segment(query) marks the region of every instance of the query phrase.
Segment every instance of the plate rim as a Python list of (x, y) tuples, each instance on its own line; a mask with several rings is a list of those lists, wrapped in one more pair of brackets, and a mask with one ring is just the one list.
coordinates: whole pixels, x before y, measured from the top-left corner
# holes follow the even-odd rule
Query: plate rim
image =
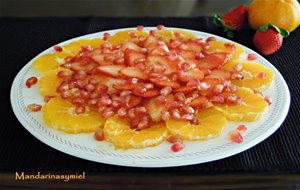
[[(43, 136), (39, 136), (37, 131), (27, 125), (22, 119), (22, 117), (16, 107), (13, 105), (14, 97), (13, 91), (15, 86), (17, 86), (17, 81), (19, 76), (27, 67), (29, 68), (31, 63), (36, 59), (42, 55), (48, 52), (53, 46), (50, 47), (40, 53), (24, 65), (15, 77), (11, 87), (10, 94), (10, 99), (12, 108), (15, 115), (24, 128), (40, 141), (49, 146), (59, 151), (72, 156), (83, 159), (99, 163), (103, 163), (113, 165), (135, 167), (159, 168), (164, 167), (170, 167), (183, 166), (195, 164), (199, 164), (218, 160), (232, 156), (240, 153), (256, 145), (265, 140), (269, 137), (281, 126), (285, 119), (288, 113), (290, 106), (291, 101), (290, 92), (287, 84), (283, 77), (276, 67), (265, 58), (256, 52), (249, 48), (241, 44), (217, 35), (195, 30), (188, 29), (184, 28), (170, 27), (166, 27), (167, 30), (182, 30), (196, 34), (200, 36), (211, 36), (215, 37), (220, 40), (238, 44), (247, 52), (251, 52), (257, 54), (264, 62), (268, 64), (267, 67), (271, 68), (275, 74), (275, 78), (277, 75), (282, 85), (284, 94), (288, 99), (285, 100), (284, 108), (281, 115), (276, 121), (277, 126), (268, 129), (253, 140), (252, 140), (244, 144), (242, 142), (237, 149), (236, 147), (213, 155), (213, 159), (208, 156), (208, 158), (198, 162), (194, 159), (181, 161), (176, 160), (175, 164), (172, 162), (169, 164), (164, 163), (155, 165), (150, 164), (141, 164), (129, 163), (128, 161), (115, 163), (110, 162), (106, 162), (102, 160), (88, 158), (82, 155), (81, 152), (73, 149), (68, 149), (64, 147), (60, 148), (61, 144), (55, 141), (53, 141), (43, 138)], [(109, 30), (102, 31), (84, 35), (69, 39), (59, 43), (56, 45), (64, 45), (82, 39), (91, 39), (96, 35), (102, 36), (104, 32), (108, 32), (112, 33), (121, 31), (126, 30), (133, 30), (137, 29), (132, 27), (130, 28), (124, 28)], [(156, 29), (156, 27), (144, 27), (144, 31)]]

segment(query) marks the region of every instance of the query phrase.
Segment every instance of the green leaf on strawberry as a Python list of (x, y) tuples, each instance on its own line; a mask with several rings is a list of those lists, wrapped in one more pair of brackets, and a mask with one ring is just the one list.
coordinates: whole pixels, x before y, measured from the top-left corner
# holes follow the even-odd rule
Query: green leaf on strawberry
[(281, 34), (283, 38), (285, 38), (289, 36), (289, 32), (287, 30), (280, 28), (279, 28), (276, 26), (272, 24), (268, 23), (268, 24), (261, 26), (258, 30), (262, 32), (266, 32), (269, 28), (272, 28), (276, 30), (277, 32)]

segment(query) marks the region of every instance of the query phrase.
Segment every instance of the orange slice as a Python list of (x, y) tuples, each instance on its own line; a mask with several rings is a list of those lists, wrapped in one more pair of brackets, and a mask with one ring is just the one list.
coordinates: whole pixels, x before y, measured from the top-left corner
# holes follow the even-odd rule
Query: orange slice
[(105, 138), (108, 141), (114, 144), (116, 148), (128, 149), (131, 148), (141, 149), (142, 148), (155, 146), (163, 142), (164, 141), (168, 134), (166, 127), (162, 125), (155, 125), (150, 128), (142, 130), (143, 131), (136, 131), (131, 129), (126, 121), (119, 118), (115, 116), (116, 117), (112, 117), (107, 120), (103, 129)]
[(148, 36), (148, 33), (142, 31), (132, 30), (126, 30), (118, 32), (117, 33), (109, 38), (108, 42), (109, 42), (113, 45), (121, 44), (121, 43), (132, 40), (131, 36), (130, 38), (130, 33), (132, 32), (136, 34), (138, 36), (144, 36), (144, 37)]
[(219, 136), (222, 131), (226, 125), (226, 119), (222, 114), (221, 112), (214, 108), (208, 108), (210, 109), (200, 110), (196, 115), (197, 119), (199, 120), (199, 124), (197, 125), (191, 124), (187, 121), (183, 121), (169, 120), (166, 123), (166, 125), (171, 134), (178, 134), (182, 136), (186, 140), (204, 140), (215, 137)]
[(255, 94), (252, 89), (242, 87), (234, 94), (239, 97), (243, 97), (243, 101), (241, 105), (215, 105), (215, 107), (219, 110), (226, 116), (227, 120), (236, 122), (243, 121), (249, 122), (259, 120), (263, 114), (264, 114), (268, 107), (268, 102), (264, 101), (264, 97), (257, 93)]
[(70, 73), (72, 72), (66, 69), (60, 68), (58, 69), (52, 70), (46, 73), (38, 82), (40, 93), (43, 96), (53, 96), (57, 95), (56, 88), (60, 85), (63, 80), (62, 78), (59, 78), (56, 76), (59, 71), (63, 71), (70, 72)]
[(70, 56), (74, 56), (75, 55), (80, 51), (82, 46), (91, 46), (93, 48), (99, 48), (103, 41), (103, 40), (99, 38), (94, 38), (96, 39), (85, 39), (73, 42), (70, 43), (64, 46), (63, 47), (63, 52), (70, 55)]
[(87, 110), (85, 113), (79, 115), (75, 114), (75, 106), (67, 100), (64, 100), (59, 97), (55, 97), (50, 100), (47, 104), (43, 106), (42, 110), (45, 123), (51, 127), (68, 133), (86, 133), (93, 132), (104, 125), (104, 120), (100, 117), (98, 113)]
[[(238, 64), (242, 65), (243, 69), (242, 74), (244, 75), (244, 79), (242, 80), (236, 80), (232, 79), (231, 81), (235, 84), (241, 87), (246, 87), (252, 89), (263, 90), (268, 89), (271, 85), (274, 78), (274, 74), (272, 70), (259, 63), (255, 62), (243, 61), (235, 61), (227, 63), (224, 67), (224, 69), (229, 70), (234, 66)], [(267, 74), (265, 78), (258, 77), (259, 72), (260, 73), (264, 73)]]
[(196, 36), (186, 31), (182, 30), (170, 30), (164, 29), (162, 30), (158, 30), (157, 32), (158, 36), (163, 38), (163, 40), (167, 43), (169, 43), (171, 39), (177, 39), (177, 35), (175, 34), (178, 33), (183, 39), (183, 41), (185, 41), (189, 39), (195, 39), (196, 37)]
[[(232, 59), (230, 60), (238, 60), (243, 53), (244, 53), (244, 49), (239, 45), (235, 43), (226, 42), (216, 41), (210, 41), (209, 44), (210, 44), (210, 48), (209, 51), (214, 53), (219, 52), (232, 53)], [(235, 49), (235, 51), (232, 51), (231, 48), (227, 48), (225, 44), (227, 44), (234, 45)]]

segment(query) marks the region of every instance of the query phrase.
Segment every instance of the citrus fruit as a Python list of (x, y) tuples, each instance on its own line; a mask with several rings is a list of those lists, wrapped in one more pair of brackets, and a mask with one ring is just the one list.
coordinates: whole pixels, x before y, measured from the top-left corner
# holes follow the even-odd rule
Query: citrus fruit
[(124, 42), (129, 41), (132, 39), (131, 36), (132, 33), (134, 33), (134, 35), (139, 36), (144, 36), (144, 37), (148, 36), (148, 33), (142, 31), (130, 30), (126, 30), (118, 32), (116, 34), (110, 37), (109, 36), (108, 42), (109, 42), (113, 45), (115, 45), (120, 44)]
[(226, 125), (226, 119), (222, 114), (221, 112), (214, 108), (208, 108), (210, 109), (201, 110), (196, 114), (196, 118), (200, 121), (198, 125), (191, 124), (191, 123), (187, 121), (167, 120), (166, 125), (171, 134), (178, 134), (182, 136), (185, 140), (206, 140), (206, 139), (219, 136), (223, 129)]
[(182, 38), (183, 41), (185, 41), (189, 39), (195, 39), (196, 37), (196, 36), (188, 32), (181, 30), (168, 30), (164, 29), (162, 30), (158, 30), (157, 32), (158, 36), (163, 38), (163, 40), (167, 43), (169, 43), (171, 39), (175, 39)]
[(49, 54), (45, 54), (41, 56), (34, 60), (32, 64), (37, 71), (42, 74), (44, 74), (51, 70), (58, 68), (60, 65), (60, 64), (64, 63), (64, 58), (68, 56), (69, 55), (63, 52), (55, 52), (57, 53)]
[(239, 45), (235, 43), (224, 42), (218, 41), (210, 41), (209, 44), (210, 46), (209, 51), (212, 52), (217, 53), (221, 52), (230, 53), (232, 54), (232, 56), (231, 60), (238, 60), (243, 53), (244, 53), (244, 49)]
[(47, 72), (38, 82), (40, 93), (43, 96), (53, 96), (57, 95), (56, 88), (60, 85), (63, 80), (62, 78), (58, 78), (57, 75), (58, 72), (64, 70), (62, 71), (70, 72), (72, 72), (66, 69), (59, 68), (59, 69), (52, 70)]
[(47, 104), (43, 106), (42, 110), (45, 123), (51, 127), (68, 133), (87, 133), (96, 131), (99, 128), (103, 126), (104, 120), (100, 117), (98, 113), (87, 110), (85, 113), (76, 115), (75, 110), (75, 106), (67, 100), (64, 100), (59, 97), (55, 97), (50, 100)]
[(236, 93), (235, 93), (237, 97), (242, 97), (243, 101), (242, 104), (238, 105), (215, 105), (215, 107), (219, 110), (226, 116), (227, 120), (236, 122), (243, 121), (249, 122), (258, 120), (268, 108), (268, 103), (265, 101), (263, 96), (257, 93), (254, 93), (252, 89), (246, 88), (241, 87)]
[(248, 19), (250, 24), (253, 29), (257, 29), (262, 26), (269, 23), (273, 24), (280, 28), (286, 29), (290, 32), (294, 30), (299, 26), (300, 22), (300, 6), (297, 0), (255, 0), (249, 5), (248, 14)]
[(116, 148), (128, 149), (131, 148), (138, 148), (136, 149), (143, 148), (153, 146), (155, 146), (163, 142), (167, 136), (168, 133), (166, 127), (162, 125), (155, 125), (150, 128), (139, 131), (137, 131), (130, 129), (129, 125), (126, 121), (119, 118), (119, 117), (115, 116), (108, 119), (105, 124), (103, 129), (104, 133), (104, 136), (106, 140), (114, 144)]
[(102, 39), (98, 38), (94, 38), (96, 39), (85, 39), (69, 43), (69, 44), (63, 46), (63, 52), (64, 52), (69, 55), (72, 56), (76, 55), (81, 49), (82, 46), (91, 46), (93, 48), (99, 48), (102, 42), (103, 42)]
[[(246, 87), (252, 89), (261, 90), (268, 89), (271, 85), (274, 78), (274, 74), (272, 70), (257, 62), (243, 61), (235, 61), (227, 63), (224, 67), (224, 69), (229, 71), (236, 65), (242, 65), (243, 69), (241, 73), (245, 76), (243, 80), (238, 80), (232, 79), (231, 82), (241, 87)], [(266, 75), (263, 77), (259, 76), (262, 74)]]

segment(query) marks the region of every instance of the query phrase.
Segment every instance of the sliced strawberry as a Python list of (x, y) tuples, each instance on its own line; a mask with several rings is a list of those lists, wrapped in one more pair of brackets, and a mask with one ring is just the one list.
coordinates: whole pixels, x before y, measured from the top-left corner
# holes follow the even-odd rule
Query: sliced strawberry
[(136, 84), (129, 83), (123, 82), (125, 83), (117, 83), (112, 85), (112, 86), (114, 89), (122, 91), (123, 90), (133, 90), (136, 86)]
[(105, 58), (105, 57), (112, 56), (114, 55), (110, 54), (93, 54), (95, 55), (91, 55), (91, 59), (100, 65), (112, 65), (113, 63), (114, 62), (106, 59)]
[[(170, 51), (168, 47), (165, 43), (158, 43), (158, 42), (155, 44), (150, 44), (148, 48), (146, 49), (148, 49), (147, 53), (153, 55), (168, 55)], [(159, 42), (161, 42), (160, 40)]]
[(222, 66), (228, 62), (231, 58), (231, 54), (223, 53), (212, 53), (214, 54), (209, 54), (204, 57), (205, 58), (198, 60), (200, 61), (199, 68), (202, 69), (214, 69), (220, 66)]
[(207, 108), (211, 106), (211, 104), (207, 98), (203, 96), (199, 96), (201, 97), (198, 97), (190, 102), (189, 105), (194, 108)]
[(179, 75), (179, 80), (185, 82), (187, 82), (194, 79), (201, 80), (204, 78), (204, 73), (200, 70), (196, 68), (194, 69), (192, 69), (186, 72), (181, 72)]
[(157, 39), (157, 38), (151, 35), (149, 35), (145, 41), (144, 46), (144, 47), (148, 48), (151, 44), (156, 44), (158, 40)]
[(132, 42), (128, 41), (129, 42), (124, 42), (121, 47), (121, 49), (123, 52), (127, 49), (129, 49), (139, 52), (141, 52), (143, 48)]
[(180, 84), (178, 82), (169, 80), (170, 79), (165, 80), (162, 80), (154, 78), (150, 78), (150, 81), (156, 85), (156, 86), (161, 87), (166, 87), (168, 86), (174, 88), (179, 88), (180, 86)]
[(197, 87), (195, 86), (184, 86), (179, 88), (178, 88), (174, 90), (175, 93), (180, 92), (185, 93), (183, 94), (187, 94), (194, 91)]
[(125, 64), (129, 65), (130, 66), (134, 66), (138, 63), (135, 61), (139, 60), (147, 58), (146, 57), (146, 55), (140, 52), (135, 51), (130, 49), (126, 49), (128, 50), (125, 50), (124, 54)]
[(127, 77), (136, 78), (144, 80), (147, 80), (148, 79), (148, 75), (145, 73), (140, 69), (136, 67), (126, 67), (120, 70), (120, 74)]
[(83, 70), (84, 68), (85, 67), (81, 65), (80, 62), (73, 62), (72, 61), (70, 70), (75, 71)]
[(156, 99), (152, 99), (148, 100), (145, 104), (145, 106), (152, 120), (152, 121), (157, 122), (161, 120), (162, 114), (166, 109), (164, 106), (164, 104), (162, 104), (157, 101), (154, 100)]
[[(113, 78), (101, 75), (99, 76), (97, 76), (98, 81), (99, 79), (99, 84), (100, 84), (104, 85), (108, 87), (108, 93), (113, 93), (117, 90), (113, 87), (116, 85), (120, 85), (125, 83), (126, 82), (125, 80)], [(97, 87), (96, 88), (97, 90)]]
[(214, 78), (219, 79), (224, 81), (228, 79), (230, 75), (231, 74), (227, 71), (221, 70), (212, 70), (211, 74), (206, 77), (207, 78)]
[(190, 50), (196, 52), (201, 52), (203, 50), (203, 46), (201, 44), (191, 41), (187, 41), (189, 42), (186, 42), (187, 47), (188, 45), (188, 50)]
[(160, 91), (156, 89), (147, 89), (144, 91), (139, 88), (144, 88), (142, 87), (136, 87), (133, 92), (136, 95), (142, 97), (148, 98), (158, 96), (160, 93)]
[(166, 67), (165, 74), (170, 74), (177, 71), (178, 67), (179, 66), (175, 63), (177, 62), (172, 61), (166, 57), (159, 55), (148, 55), (146, 61), (146, 65), (151, 66), (155, 67), (153, 68), (161, 69), (162, 65), (164, 65)]
[(104, 74), (108, 76), (117, 77), (119, 76), (119, 71), (125, 67), (121, 65), (108, 65), (106, 66), (100, 66), (96, 68), (96, 73), (100, 73)]
[(183, 59), (185, 60), (188, 59), (195, 59), (196, 57), (196, 55), (194, 51), (188, 50), (179, 50), (176, 52), (178, 56), (179, 56)]
[(136, 106), (141, 103), (142, 99), (142, 97), (134, 96), (135, 95), (130, 95), (128, 99), (125, 104), (126, 108), (128, 109)]

